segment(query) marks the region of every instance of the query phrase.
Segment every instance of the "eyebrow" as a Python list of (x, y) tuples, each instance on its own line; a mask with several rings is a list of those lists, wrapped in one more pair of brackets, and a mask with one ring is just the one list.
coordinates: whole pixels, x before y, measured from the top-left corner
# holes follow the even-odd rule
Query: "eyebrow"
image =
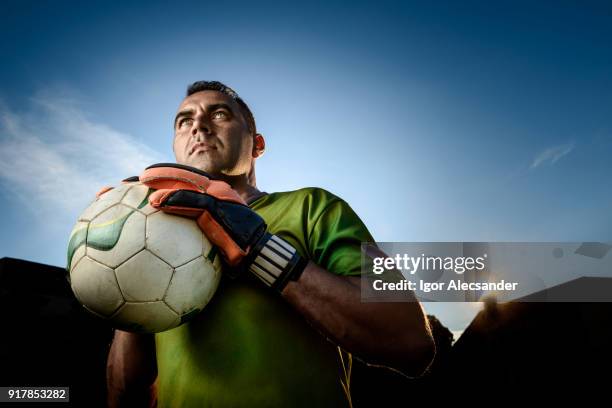
[[(207, 111), (215, 111), (219, 109), (225, 109), (232, 114), (234, 113), (230, 106), (225, 103), (218, 103), (216, 104), (207, 105), (206, 108)], [(175, 128), (179, 119), (183, 117), (189, 117), (195, 115), (195, 110), (191, 109), (186, 109), (179, 111), (175, 117), (174, 122), (174, 126)]]

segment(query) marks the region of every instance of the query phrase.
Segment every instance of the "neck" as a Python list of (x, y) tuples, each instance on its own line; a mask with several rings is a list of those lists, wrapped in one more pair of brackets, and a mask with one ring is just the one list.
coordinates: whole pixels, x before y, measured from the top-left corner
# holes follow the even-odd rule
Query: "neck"
[(228, 183), (240, 196), (244, 201), (248, 203), (261, 194), (257, 187), (255, 182), (255, 178), (245, 174), (237, 176), (230, 176), (224, 175), (219, 178)]

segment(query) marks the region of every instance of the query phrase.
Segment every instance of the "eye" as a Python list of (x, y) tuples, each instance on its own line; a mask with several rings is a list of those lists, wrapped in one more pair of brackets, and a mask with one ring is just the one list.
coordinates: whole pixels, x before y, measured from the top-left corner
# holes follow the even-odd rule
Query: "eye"
[(213, 118), (217, 119), (217, 118), (221, 119), (225, 119), (228, 118), (228, 114), (224, 111), (215, 111), (212, 115)]
[(191, 126), (193, 123), (193, 119), (191, 118), (181, 118), (178, 123), (178, 127), (181, 128), (187, 126)]

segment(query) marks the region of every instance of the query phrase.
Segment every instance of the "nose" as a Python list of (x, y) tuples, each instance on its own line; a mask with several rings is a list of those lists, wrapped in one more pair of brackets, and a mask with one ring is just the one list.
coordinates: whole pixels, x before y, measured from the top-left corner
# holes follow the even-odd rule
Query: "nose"
[(205, 119), (204, 115), (199, 115), (194, 118), (194, 122), (191, 131), (193, 137), (197, 138), (207, 136), (211, 133), (211, 129), (209, 124)]

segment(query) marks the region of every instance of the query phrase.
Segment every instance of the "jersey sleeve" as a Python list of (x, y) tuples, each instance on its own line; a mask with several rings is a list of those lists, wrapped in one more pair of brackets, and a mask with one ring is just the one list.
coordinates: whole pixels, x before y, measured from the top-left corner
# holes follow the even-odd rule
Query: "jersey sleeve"
[(308, 237), (308, 245), (311, 258), (315, 263), (330, 272), (338, 275), (351, 276), (361, 275), (361, 242), (375, 242), (367, 228), (359, 217), (345, 201), (330, 194), (331, 198), (315, 219)]

